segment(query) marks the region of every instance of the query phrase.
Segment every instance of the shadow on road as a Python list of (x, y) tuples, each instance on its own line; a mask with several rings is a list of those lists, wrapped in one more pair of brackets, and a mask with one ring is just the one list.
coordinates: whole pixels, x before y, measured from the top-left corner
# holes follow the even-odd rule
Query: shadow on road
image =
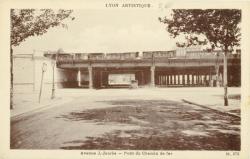
[(71, 122), (84, 121), (92, 122), (98, 126), (110, 124), (124, 124), (124, 127), (131, 125), (135, 125), (140, 127), (140, 129), (132, 130), (117, 130), (105, 133), (99, 137), (88, 137), (84, 140), (77, 140), (65, 142), (61, 149), (110, 149), (117, 150), (121, 149), (126, 150), (134, 150), (132, 149), (151, 150), (240, 150), (240, 119), (230, 116), (224, 115), (196, 106), (189, 105), (181, 102), (166, 100), (116, 100), (112, 101), (99, 101), (112, 105), (112, 107), (96, 109), (90, 109), (79, 112), (73, 112), (55, 117)]

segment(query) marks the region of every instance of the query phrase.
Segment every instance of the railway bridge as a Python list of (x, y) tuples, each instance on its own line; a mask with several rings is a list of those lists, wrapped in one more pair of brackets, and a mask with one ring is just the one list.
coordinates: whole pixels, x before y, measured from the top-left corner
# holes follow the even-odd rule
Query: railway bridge
[[(54, 54), (48, 53), (44, 55), (56, 60), (57, 68), (63, 69), (66, 73), (67, 80), (64, 82), (63, 87), (93, 88), (127, 87), (134, 83), (139, 86), (164, 87), (196, 87), (200, 86), (205, 87), (223, 86), (223, 54), (203, 52), (195, 53), (187, 53), (184, 55), (177, 55), (175, 51), (157, 51), (155, 52), (142, 52), (142, 55), (138, 52), (120, 53), (96, 53), (92, 54), (82, 53), (72, 53)], [(241, 76), (241, 63), (240, 54), (228, 54), (228, 86), (240, 86)]]

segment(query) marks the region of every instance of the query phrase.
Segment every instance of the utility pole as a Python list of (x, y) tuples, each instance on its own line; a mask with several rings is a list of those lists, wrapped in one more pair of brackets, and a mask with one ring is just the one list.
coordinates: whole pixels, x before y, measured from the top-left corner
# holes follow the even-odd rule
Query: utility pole
[(52, 79), (53, 77), (52, 82), (52, 90), (51, 99), (54, 99), (55, 97), (55, 86), (54, 75), (55, 65), (55, 61), (52, 61), (52, 67), (53, 71), (52, 69), (53, 73), (53, 75)]
[(51, 62), (53, 71), (52, 69), (53, 73), (52, 77), (53, 75), (52, 79), (53, 77), (52, 82), (52, 90), (51, 99), (54, 99), (55, 97), (55, 68), (57, 60), (57, 54), (59, 53), (56, 53), (54, 58)]
[(44, 72), (46, 72), (47, 66), (47, 64), (45, 63), (43, 63), (42, 68), (42, 74), (40, 87), (39, 100), (39, 104), (40, 102), (42, 92), (43, 84), (43, 80)]

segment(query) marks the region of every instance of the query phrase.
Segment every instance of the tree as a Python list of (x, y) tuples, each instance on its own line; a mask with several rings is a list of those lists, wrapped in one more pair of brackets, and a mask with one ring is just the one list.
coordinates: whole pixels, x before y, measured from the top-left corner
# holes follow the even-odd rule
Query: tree
[[(178, 46), (187, 47), (193, 45), (203, 45), (207, 44), (210, 45), (211, 49), (219, 48), (223, 50), (224, 54), (224, 105), (227, 106), (228, 104), (227, 83), (227, 57), (229, 50), (231, 50), (236, 46), (240, 46), (240, 41), (241, 35), (240, 30), (241, 14), (241, 10), (235, 9), (204, 9), (206, 10), (198, 9), (174, 9), (172, 14), (170, 18), (164, 17), (159, 19), (159, 21), (167, 25), (167, 30), (173, 38), (181, 35), (185, 35), (186, 42), (182, 43), (177, 43)], [(205, 37), (202, 40), (201, 37)]]
[(72, 10), (62, 10), (62, 9), (55, 11), (51, 9), (43, 9), (39, 10), (31, 9), (12, 9), (11, 12), (11, 45), (13, 46), (17, 46), (22, 42), (26, 40), (29, 37), (37, 35), (37, 36), (42, 35), (47, 32), (49, 28), (58, 26), (67, 27), (67, 25), (61, 22), (66, 18), (70, 18), (74, 21), (74, 17), (71, 17)]
[(28, 38), (34, 36), (39, 36), (45, 34), (48, 30), (50, 28), (58, 26), (63, 26), (61, 27), (67, 28), (67, 25), (63, 23), (63, 20), (68, 19), (74, 20), (74, 17), (71, 16), (72, 10), (65, 10), (61, 9), (57, 10), (47, 9), (41, 9), (37, 10), (33, 9), (11, 9), (10, 13), (11, 23), (10, 47), (11, 61), (11, 93), (11, 99), (10, 108), (13, 109), (12, 103), (13, 85), (13, 53), (13, 46), (18, 46)]

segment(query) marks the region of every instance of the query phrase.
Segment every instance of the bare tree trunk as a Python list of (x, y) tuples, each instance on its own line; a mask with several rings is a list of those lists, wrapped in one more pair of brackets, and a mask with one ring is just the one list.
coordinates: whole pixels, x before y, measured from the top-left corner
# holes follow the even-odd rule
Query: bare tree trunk
[(11, 45), (10, 47), (10, 79), (11, 77), (10, 82), (11, 86), (10, 91), (10, 109), (13, 109), (13, 50)]
[(224, 70), (223, 68), (224, 72), (224, 82), (223, 80), (224, 86), (224, 106), (228, 106), (228, 87), (227, 72), (227, 57), (228, 51), (227, 47), (225, 47), (224, 58)]

